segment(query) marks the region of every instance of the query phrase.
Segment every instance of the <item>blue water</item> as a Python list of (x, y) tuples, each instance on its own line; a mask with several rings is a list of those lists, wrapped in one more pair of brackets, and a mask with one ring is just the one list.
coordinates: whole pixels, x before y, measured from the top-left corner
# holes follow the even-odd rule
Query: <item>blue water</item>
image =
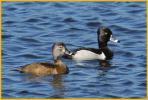
[[(32, 3), (22, 2), (21, 3), (3, 2), (2, 5), (2, 97), (5, 98), (145, 98), (146, 96), (146, 6), (145, 2), (136, 2), (138, 3), (130, 2), (104, 2), (81, 2), (49, 3), (51, 2), (46, 3), (36, 2)], [(89, 47), (98, 48), (97, 40), (96, 36), (96, 32), (99, 26), (107, 26), (113, 31), (113, 35), (121, 41), (121, 43), (117, 44), (109, 42), (109, 47), (114, 53), (114, 58), (108, 62), (111, 66), (103, 68), (98, 61), (81, 62), (81, 64), (79, 64), (74, 61), (63, 59), (63, 62), (70, 68), (70, 73), (66, 75), (54, 75), (43, 77), (37, 77), (29, 76), (25, 74), (17, 72), (12, 70), (18, 67), (29, 63), (38, 62), (43, 62), (48, 61), (52, 62), (51, 47), (53, 43), (57, 41), (63, 41), (71, 51), (77, 48), (82, 46)]]

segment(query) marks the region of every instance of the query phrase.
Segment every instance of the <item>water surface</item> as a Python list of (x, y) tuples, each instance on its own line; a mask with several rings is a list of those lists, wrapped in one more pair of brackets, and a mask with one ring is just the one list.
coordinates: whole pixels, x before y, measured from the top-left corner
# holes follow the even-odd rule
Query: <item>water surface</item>
[[(142, 98), (146, 97), (146, 10), (146, 6), (144, 2), (126, 2), (122, 3), (116, 2), (110, 3), (112, 2), (83, 2), (58, 3), (24, 2), (19, 3), (15, 2), (3, 2), (2, 5), (2, 75), (2, 97), (5, 98)], [(77, 48), (82, 46), (89, 47), (98, 48), (97, 40), (96, 36), (96, 32), (99, 26), (106, 26), (110, 28), (113, 32), (113, 34), (122, 42), (119, 44), (109, 43), (109, 46), (114, 53), (114, 58), (108, 62), (110, 65), (110, 67), (102, 68), (99, 62), (97, 61), (84, 62), (80, 64), (70, 60), (64, 59), (63, 58), (63, 62), (70, 68), (70, 73), (66, 75), (54, 75), (43, 77), (35, 77), (13, 71), (12, 70), (18, 67), (29, 63), (38, 62), (43, 62), (48, 61), (52, 62), (51, 49), (52, 44), (57, 41), (63, 41), (71, 51)]]

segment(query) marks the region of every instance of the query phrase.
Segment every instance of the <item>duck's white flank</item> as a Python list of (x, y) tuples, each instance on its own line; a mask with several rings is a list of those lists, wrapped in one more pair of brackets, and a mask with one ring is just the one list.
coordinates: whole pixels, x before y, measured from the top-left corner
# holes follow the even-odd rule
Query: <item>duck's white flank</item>
[(92, 52), (88, 50), (79, 50), (81, 51), (77, 51), (75, 55), (73, 55), (73, 59), (76, 60), (91, 60), (95, 59), (93, 60), (97, 59), (101, 60), (105, 60), (105, 58), (106, 58), (104, 53), (102, 52), (101, 54), (97, 54)]

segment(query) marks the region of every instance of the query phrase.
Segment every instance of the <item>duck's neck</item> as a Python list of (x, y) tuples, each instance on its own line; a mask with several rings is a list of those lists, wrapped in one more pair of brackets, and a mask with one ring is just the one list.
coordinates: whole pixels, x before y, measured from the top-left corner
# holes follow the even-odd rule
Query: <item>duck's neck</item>
[(60, 66), (64, 65), (63, 64), (63, 63), (59, 57), (56, 57), (58, 58), (54, 60), (54, 64)]
[(98, 45), (99, 43), (99, 48), (106, 48), (107, 47), (107, 43), (105, 42), (100, 42), (99, 40)]

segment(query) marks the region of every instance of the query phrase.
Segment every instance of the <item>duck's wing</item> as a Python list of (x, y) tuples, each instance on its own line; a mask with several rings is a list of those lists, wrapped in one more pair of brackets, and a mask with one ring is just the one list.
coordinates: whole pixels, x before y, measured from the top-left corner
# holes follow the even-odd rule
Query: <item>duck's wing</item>
[(41, 63), (37, 63), (45, 67), (49, 67), (52, 68), (56, 67), (56, 65), (52, 63), (43, 62)]
[(26, 70), (36, 69), (40, 67), (52, 68), (56, 67), (56, 65), (51, 63), (43, 62), (39, 63), (37, 63), (27, 64), (19, 67), (14, 70), (15, 71), (24, 72)]
[(68, 59), (72, 59), (73, 54), (74, 55), (79, 51), (83, 50), (87, 50), (93, 52), (97, 54), (102, 54), (102, 51), (100, 49), (92, 48), (87, 48), (84, 47), (80, 48), (73, 50), (74, 51), (69, 54), (67, 54), (63, 55), (63, 58)]
[(99, 49), (93, 48), (87, 48), (83, 47), (81, 48), (75, 49), (73, 53), (74, 54), (78, 51), (83, 50), (87, 50), (93, 52), (97, 54), (101, 54), (103, 52)]

